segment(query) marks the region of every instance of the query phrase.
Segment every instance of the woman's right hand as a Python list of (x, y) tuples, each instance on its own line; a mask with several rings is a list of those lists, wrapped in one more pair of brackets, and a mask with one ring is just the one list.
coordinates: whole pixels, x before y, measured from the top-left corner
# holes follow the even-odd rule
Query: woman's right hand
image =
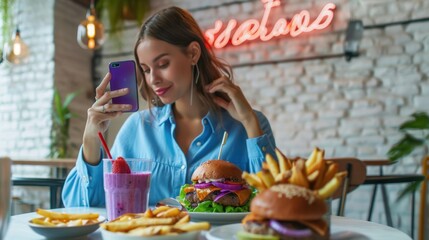
[(104, 133), (109, 126), (110, 120), (122, 114), (122, 111), (130, 110), (132, 106), (128, 104), (112, 104), (110, 99), (125, 95), (129, 92), (128, 88), (125, 88), (113, 91), (105, 91), (110, 81), (111, 76), (108, 72), (100, 84), (96, 89), (96, 101), (87, 111), (88, 116), (83, 138), (84, 156), (86, 161), (92, 164), (96, 164), (99, 158), (99, 149), (100, 145), (98, 139), (98, 132)]

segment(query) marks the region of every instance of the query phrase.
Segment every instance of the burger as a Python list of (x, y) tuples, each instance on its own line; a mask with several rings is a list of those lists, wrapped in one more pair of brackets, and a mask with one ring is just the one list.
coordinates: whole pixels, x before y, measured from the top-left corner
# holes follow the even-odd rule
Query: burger
[(250, 200), (255, 194), (251, 187), (241, 178), (242, 170), (235, 165), (227, 161), (221, 160), (209, 160), (200, 165), (194, 172), (191, 178), (193, 184), (185, 184), (180, 191), (180, 200), (185, 207), (190, 211), (197, 212), (248, 212), (250, 209)]
[(328, 224), (323, 218), (327, 211), (327, 207), (325, 201), (319, 197), (310, 189), (290, 184), (278, 184), (260, 193), (252, 200), (250, 212), (242, 221), (244, 231), (239, 232), (237, 235), (238, 239), (245, 240), (253, 239), (288, 240), (293, 240), (297, 239), (302, 240), (317, 239), (315, 240), (329, 239), (329, 231)]

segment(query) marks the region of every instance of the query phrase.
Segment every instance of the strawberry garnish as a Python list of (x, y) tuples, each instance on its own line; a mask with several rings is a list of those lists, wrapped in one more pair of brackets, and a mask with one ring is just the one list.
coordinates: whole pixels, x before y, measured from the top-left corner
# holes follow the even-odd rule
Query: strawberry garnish
[(117, 159), (113, 161), (112, 166), (112, 172), (115, 173), (131, 173), (129, 165), (127, 163), (124, 158), (120, 157), (117, 158)]

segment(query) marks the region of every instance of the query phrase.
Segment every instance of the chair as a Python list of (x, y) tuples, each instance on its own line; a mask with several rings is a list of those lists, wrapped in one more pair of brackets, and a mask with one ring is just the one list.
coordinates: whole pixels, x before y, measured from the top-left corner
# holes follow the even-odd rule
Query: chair
[(423, 240), (425, 237), (425, 231), (424, 233), (425, 227), (425, 222), (426, 204), (427, 198), (426, 200), (427, 194), (427, 182), (429, 179), (429, 156), (425, 156), (422, 161), (422, 172), (424, 176), (424, 179), (422, 183), (420, 197), (420, 206), (419, 213), (420, 211), (419, 220), (419, 233), (418, 237), (419, 240)]
[[(367, 220), (371, 221), (378, 185), (381, 185), (381, 189), (383, 204), (385, 212), (386, 218), (386, 222), (388, 226), (393, 227), (393, 223), (391, 215), (389, 200), (386, 187), (386, 184), (409, 183), (423, 180), (424, 176), (420, 174), (393, 174), (385, 175), (383, 172), (383, 166), (391, 165), (393, 162), (386, 160), (365, 160), (364, 162), (369, 166), (379, 166), (379, 175), (371, 175), (367, 176), (363, 184), (366, 185), (374, 185), (371, 197)], [(414, 222), (415, 208), (414, 204), (415, 200), (415, 192), (413, 192), (411, 196), (412, 205), (411, 206), (411, 237), (414, 238)]]
[(8, 227), (8, 223), (11, 215), (11, 184), (10, 180), (11, 176), (11, 162), (10, 158), (6, 157), (0, 157), (0, 195), (2, 199), (0, 201), (0, 240), (4, 237)]
[(61, 193), (62, 188), (64, 184), (65, 178), (69, 170), (75, 165), (76, 159), (66, 158), (59, 159), (13, 159), (12, 163), (14, 167), (19, 165), (38, 166), (44, 166), (52, 169), (54, 178), (36, 178), (16, 177), (12, 178), (13, 186), (36, 186), (49, 187), (50, 191), (50, 208), (58, 208), (63, 206), (59, 193)]
[(354, 190), (365, 181), (366, 175), (366, 167), (364, 163), (360, 160), (356, 158), (333, 158), (329, 159), (326, 159), (326, 161), (332, 161), (338, 164), (339, 168), (339, 171), (348, 171), (346, 176), (341, 187), (333, 194), (333, 200), (339, 198), (339, 205), (337, 213), (338, 216), (344, 216), (345, 207), (346, 203), (346, 197), (348, 193)]
[(61, 191), (65, 181), (65, 179), (51, 178), (30, 178), (16, 177), (12, 177), (13, 186), (36, 186), (49, 187), (50, 191), (50, 208), (59, 208), (63, 207), (63, 204), (60, 196), (58, 199), (58, 193), (61, 193)]

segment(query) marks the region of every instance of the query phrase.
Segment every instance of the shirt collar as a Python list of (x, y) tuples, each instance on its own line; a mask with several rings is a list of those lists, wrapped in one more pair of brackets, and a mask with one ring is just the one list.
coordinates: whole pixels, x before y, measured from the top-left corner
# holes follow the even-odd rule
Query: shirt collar
[(157, 110), (156, 114), (157, 116), (158, 125), (162, 125), (164, 123), (168, 120), (169, 120), (173, 121), (174, 117), (173, 119), (172, 107), (171, 104), (167, 104), (162, 107), (158, 107)]
[(207, 122), (210, 127), (212, 131), (212, 133), (215, 132), (215, 128), (216, 124), (217, 121), (215, 116), (214, 115), (214, 114), (209, 111), (206, 115), (205, 118), (204, 116), (202, 120), (203, 122), (204, 127), (206, 123), (207, 120)]
[[(174, 123), (174, 116), (172, 110), (172, 106), (171, 104), (167, 104), (162, 107), (157, 108), (156, 112), (158, 121), (158, 125), (162, 125), (164, 123), (168, 120), (172, 123)], [(212, 131), (213, 132), (215, 132), (215, 129), (217, 120), (215, 114), (214, 114), (209, 111), (202, 119), (204, 125), (206, 120)]]

